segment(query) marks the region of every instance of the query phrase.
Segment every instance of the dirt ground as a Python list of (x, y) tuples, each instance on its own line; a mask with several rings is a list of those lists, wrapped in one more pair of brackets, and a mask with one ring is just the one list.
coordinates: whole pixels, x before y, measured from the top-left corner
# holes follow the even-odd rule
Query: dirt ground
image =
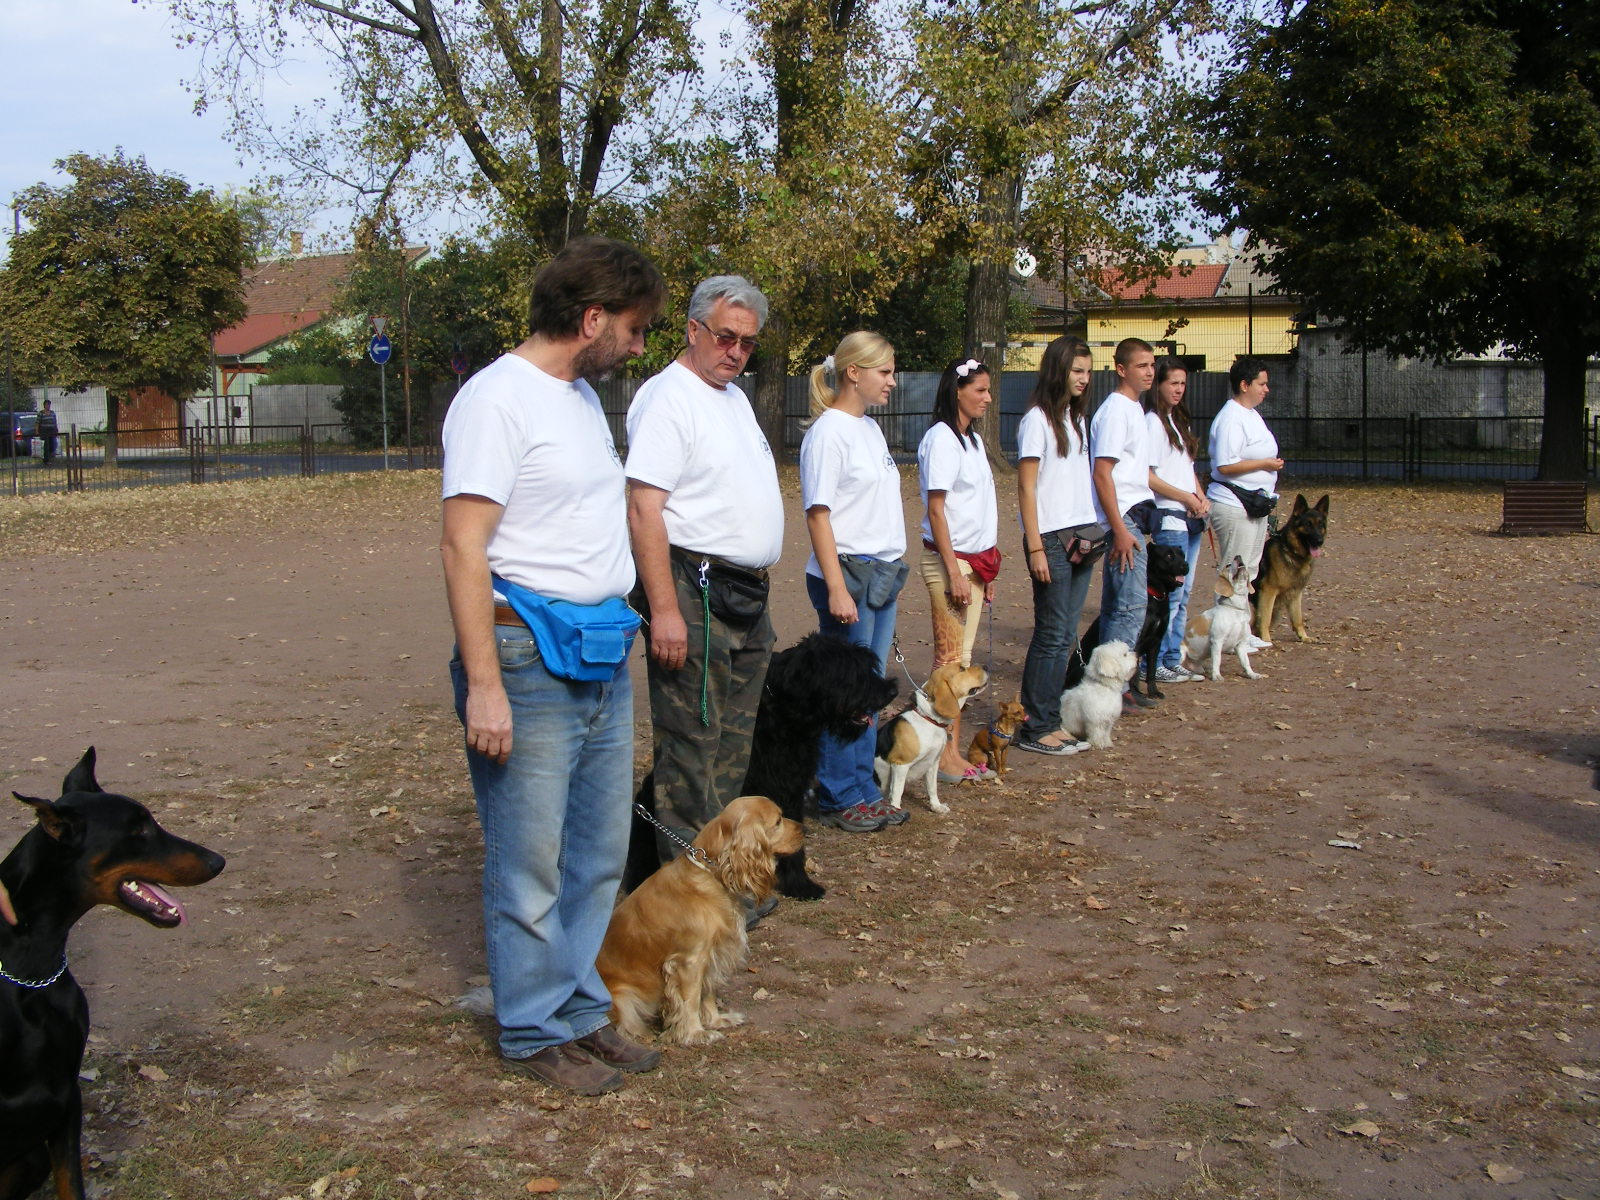
[[(227, 855), (227, 872), (184, 897), (192, 923), (164, 933), (103, 908), (80, 922), (70, 950), (95, 1015), (84, 1085), (92, 1194), (115, 1197), (510, 1197), (515, 1195), (741, 1197), (1593, 1197), (1600, 1194), (1600, 911), (1600, 724), (1600, 560), (1591, 537), (1499, 538), (1496, 489), (1335, 486), (1328, 547), (1305, 605), (1317, 643), (1297, 644), (1284, 626), (1255, 664), (1267, 677), (1172, 686), (1162, 708), (1124, 720), (1113, 749), (1059, 761), (1015, 753), (1006, 782), (946, 789), (953, 812), (935, 817), (914, 794), (909, 825), (868, 836), (811, 828), (812, 869), (831, 891), (820, 904), (785, 903), (758, 931), (731, 1000), (751, 1021), (709, 1049), (670, 1050), (660, 1070), (596, 1101), (563, 1098), (498, 1068), (491, 1024), (453, 1005), (484, 973), (477, 889), (479, 840), (444, 671), (450, 643), (436, 554), (436, 473), (29, 498), (0, 505), (0, 624), (10, 653), (0, 684), (0, 763), (7, 788), (48, 796), (86, 745), (99, 747), (102, 784), (144, 798), (166, 825)], [(990, 646), (998, 696), (1015, 693), (1031, 610), (1016, 554), (1003, 569)], [(783, 644), (814, 627), (799, 579), (805, 534), (791, 494), (789, 544), (775, 592)], [(927, 598), (914, 583), (901, 603), (901, 642), (913, 673), (927, 670)], [(25, 832), (26, 809), (0, 809), (0, 847)], [(639, 752), (649, 735), (641, 686)]]

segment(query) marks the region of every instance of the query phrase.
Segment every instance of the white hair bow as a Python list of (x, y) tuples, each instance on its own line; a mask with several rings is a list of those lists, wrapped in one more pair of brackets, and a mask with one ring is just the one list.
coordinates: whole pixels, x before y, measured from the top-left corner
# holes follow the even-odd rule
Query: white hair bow
[(965, 378), (974, 371), (979, 369), (984, 365), (977, 360), (973, 359), (969, 359), (965, 363), (958, 365), (955, 369), (955, 373), (958, 378)]
[(822, 361), (822, 366), (825, 371), (832, 372), (835, 368), (835, 361), (834, 356), (830, 354)]

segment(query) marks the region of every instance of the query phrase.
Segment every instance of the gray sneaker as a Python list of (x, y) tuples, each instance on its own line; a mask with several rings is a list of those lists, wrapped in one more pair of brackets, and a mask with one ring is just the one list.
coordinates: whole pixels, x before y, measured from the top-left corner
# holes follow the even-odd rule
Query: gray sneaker
[(1203, 677), (1191, 673), (1181, 668), (1175, 668), (1162, 664), (1157, 666), (1154, 677), (1156, 682), (1160, 684), (1173, 684), (1197, 681)]
[(837, 810), (826, 811), (820, 814), (820, 823), (849, 832), (872, 832), (881, 829), (885, 824), (885, 818), (874, 811), (873, 807), (863, 804)]

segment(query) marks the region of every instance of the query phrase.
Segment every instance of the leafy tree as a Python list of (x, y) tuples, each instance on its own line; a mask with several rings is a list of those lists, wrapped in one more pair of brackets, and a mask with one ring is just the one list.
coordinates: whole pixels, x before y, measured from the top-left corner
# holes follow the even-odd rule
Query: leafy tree
[[(199, 44), (204, 56), (198, 85), (200, 106), (222, 102), (232, 111), (237, 144), (289, 163), (293, 182), (353, 189), (368, 215), (389, 213), (408, 195), (417, 212), (466, 199), (495, 208), (506, 226), (531, 238), (547, 255), (586, 229), (613, 190), (647, 180), (665, 136), (640, 118), (673, 122), (657, 101), (695, 71), (686, 13), (675, 0), (471, 0), (448, 4), (425, 0), (167, 0), (186, 27), (181, 40)], [(264, 110), (256, 83), (301, 52), (302, 44), (334, 64), (340, 99), (274, 122)]]
[(1582, 420), (1586, 363), (1600, 346), (1600, 7), (1580, 0), (1329, 0), (1286, 12), (1280, 25), (1256, 30), (1241, 46), (1242, 61), (1217, 92), (1208, 120), (1219, 148), (1211, 210), (1247, 228), (1279, 284), (1346, 322), (1352, 345), (1433, 358), (1484, 352), (1502, 341), (1513, 354), (1544, 361), (1545, 417), (1539, 477), (1568, 480), (1583, 476)]
[(1091, 251), (1100, 264), (1134, 276), (1162, 269), (1187, 201), (1197, 145), (1177, 116), (1205, 69), (1208, 38), (1228, 11), (1222, 0), (933, 0), (911, 16), (906, 32), (916, 53), (908, 85), (917, 99), (906, 120), (905, 152), (912, 200), (921, 223), (938, 231), (945, 247), (969, 261), (964, 348), (1003, 368), (1012, 264), (1018, 247), (1033, 247), (1048, 270), (1062, 258)]
[(128, 159), (120, 151), (109, 160), (76, 154), (56, 164), (74, 182), (54, 188), (42, 183), (23, 191), (17, 203), (29, 226), (12, 240), (10, 261), (0, 281), (0, 321), (11, 333), (21, 372), (78, 390), (97, 385), (107, 387), (107, 459), (114, 462), (119, 401), (133, 388), (156, 386), (180, 402), (208, 382), (212, 337), (245, 317), (243, 272), (254, 263), (238, 215), (205, 191), (193, 191), (181, 178), (155, 173), (142, 158)]

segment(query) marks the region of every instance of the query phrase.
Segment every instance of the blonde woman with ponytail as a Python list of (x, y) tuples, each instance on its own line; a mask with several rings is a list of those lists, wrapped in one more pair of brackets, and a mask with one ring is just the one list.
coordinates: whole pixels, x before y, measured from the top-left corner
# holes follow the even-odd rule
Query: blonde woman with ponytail
[[(847, 335), (828, 359), (811, 371), (811, 421), (802, 442), (800, 458), (802, 497), (813, 553), (806, 566), (806, 586), (823, 634), (871, 648), (885, 673), (894, 630), (898, 595), (907, 575), (905, 526), (899, 473), (883, 435), (867, 410), (886, 404), (896, 384), (894, 350), (887, 340), (875, 333), (860, 331)], [(825, 734), (818, 772), (818, 803), (823, 823), (852, 832), (867, 832), (903, 822), (910, 813), (886, 806), (873, 775), (877, 723), (874, 719), (855, 740), (845, 743)]]

